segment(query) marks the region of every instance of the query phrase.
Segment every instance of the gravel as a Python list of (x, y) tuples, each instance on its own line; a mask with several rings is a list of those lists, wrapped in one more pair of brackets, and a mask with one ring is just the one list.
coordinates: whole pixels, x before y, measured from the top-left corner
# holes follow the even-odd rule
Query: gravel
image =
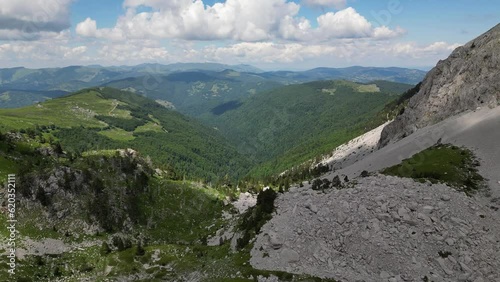
[[(251, 252), (251, 265), (259, 269), (287, 271), (293, 273), (332, 278), (342, 281), (421, 281), (426, 277), (431, 281), (500, 281), (500, 230), (499, 213), (481, 202), (442, 184), (419, 183), (412, 180), (380, 175), (363, 178), (359, 178), (353, 188), (323, 192), (312, 190), (308, 185), (302, 188), (292, 187), (289, 192), (280, 195), (276, 201), (277, 213), (262, 229)], [(318, 211), (310, 209), (314, 205)]]

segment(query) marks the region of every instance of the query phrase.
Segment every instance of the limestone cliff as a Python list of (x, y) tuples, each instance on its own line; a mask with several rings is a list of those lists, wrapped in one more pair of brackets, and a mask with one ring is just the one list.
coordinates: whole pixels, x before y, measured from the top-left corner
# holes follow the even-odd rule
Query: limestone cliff
[(379, 144), (382, 147), (393, 141), (403, 138), (420, 128), (436, 123), (456, 114), (469, 110), (474, 110), (480, 107), (495, 107), (500, 104), (500, 24), (484, 34), (453, 51), (451, 55), (445, 60), (440, 61), (426, 76), (418, 93), (410, 99), (409, 103), (404, 112), (383, 130)]

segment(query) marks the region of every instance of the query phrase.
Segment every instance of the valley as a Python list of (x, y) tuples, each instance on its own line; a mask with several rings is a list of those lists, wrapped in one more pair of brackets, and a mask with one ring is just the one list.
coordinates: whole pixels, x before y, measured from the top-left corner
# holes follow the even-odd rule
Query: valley
[[(25, 8), (3, 4), (0, 10), (0, 62), (12, 67), (0, 67), (0, 281), (62, 281), (303, 282), (379, 281), (384, 282), (477, 282), (500, 281), (500, 65), (500, 23), (465, 44), (449, 44), (450, 38), (462, 38), (471, 32), (466, 28), (428, 44), (412, 30), (365, 19), (360, 13), (381, 8), (375, 2), (357, 12), (348, 1), (288, 1), (248, 2), (237, 0), (208, 3), (201, 1), (125, 1), (117, 8), (94, 2), (106, 16), (121, 11), (115, 26), (88, 17), (72, 18), (64, 12), (84, 4), (75, 0), (56, 13), (57, 18), (33, 19), (41, 30), (19, 31), (15, 25), (32, 23)], [(70, 45), (39, 53), (50, 40)], [(390, 13), (395, 22), (407, 23), (408, 14)], [(424, 66), (429, 63), (436, 64), (429, 72), (407, 66)], [(433, 21), (418, 19), (420, 31)], [(35, 55), (13, 55), (27, 50)], [(258, 14), (264, 24), (252, 20)]]

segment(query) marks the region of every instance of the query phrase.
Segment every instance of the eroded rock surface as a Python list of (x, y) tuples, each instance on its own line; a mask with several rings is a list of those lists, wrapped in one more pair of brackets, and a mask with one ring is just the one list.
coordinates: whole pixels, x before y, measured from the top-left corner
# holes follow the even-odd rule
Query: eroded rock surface
[(479, 107), (496, 107), (500, 102), (500, 24), (489, 31), (457, 49), (445, 60), (440, 61), (426, 76), (418, 93), (410, 99), (408, 107), (405, 108), (405, 112), (384, 128), (379, 145), (384, 146), (390, 142), (409, 135), (418, 129), (430, 125), (467, 110), (475, 110)]
[[(500, 281), (500, 275), (500, 216), (496, 210), (444, 185), (434, 185), (388, 176), (379, 175), (357, 179), (358, 183), (352, 189), (330, 190), (325, 193), (311, 190), (310, 187), (294, 188), (276, 199), (277, 213), (262, 229), (262, 233), (257, 237), (252, 253), (251, 264), (258, 269), (279, 270), (332, 278), (342, 281), (422, 281), (426, 277), (431, 281)], [(311, 210), (311, 204), (316, 207), (318, 211)]]

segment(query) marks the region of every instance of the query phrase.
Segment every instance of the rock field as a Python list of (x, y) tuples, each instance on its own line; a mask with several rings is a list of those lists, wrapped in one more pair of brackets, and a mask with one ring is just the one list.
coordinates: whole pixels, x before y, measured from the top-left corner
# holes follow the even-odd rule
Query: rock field
[(442, 184), (433, 185), (379, 174), (365, 178), (359, 178), (348, 184), (349, 188), (340, 190), (314, 191), (307, 184), (302, 188), (292, 187), (289, 192), (280, 195), (276, 201), (277, 213), (263, 228), (252, 249), (251, 264), (258, 269), (279, 270), (331, 278), (341, 281), (464, 281), (478, 282), (483, 281), (500, 281), (500, 226), (499, 217), (500, 199), (491, 198), (487, 201), (479, 201)]

